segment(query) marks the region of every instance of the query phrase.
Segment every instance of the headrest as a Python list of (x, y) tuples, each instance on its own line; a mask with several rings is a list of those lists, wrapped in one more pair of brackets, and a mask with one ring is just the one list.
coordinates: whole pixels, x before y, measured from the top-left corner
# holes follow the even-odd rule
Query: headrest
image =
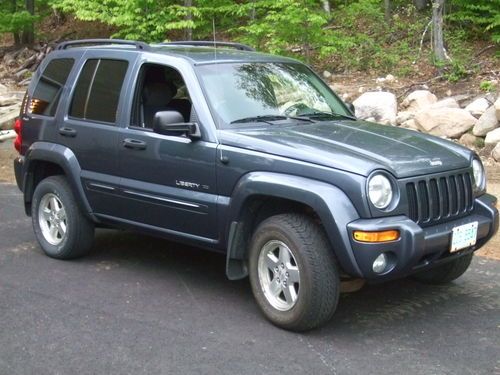
[(172, 89), (171, 86), (166, 83), (150, 83), (145, 87), (144, 94), (144, 104), (150, 106), (155, 106), (159, 107), (162, 106), (166, 106), (171, 100), (175, 94)]

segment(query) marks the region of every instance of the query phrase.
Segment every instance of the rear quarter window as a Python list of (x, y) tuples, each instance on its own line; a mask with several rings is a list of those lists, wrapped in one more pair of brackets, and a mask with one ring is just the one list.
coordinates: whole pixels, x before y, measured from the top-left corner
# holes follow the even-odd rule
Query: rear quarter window
[(74, 64), (74, 59), (68, 58), (56, 59), (51, 60), (43, 71), (35, 88), (28, 107), (28, 112), (35, 114), (49, 116), (54, 116), (56, 112), (62, 92), (72, 68)]

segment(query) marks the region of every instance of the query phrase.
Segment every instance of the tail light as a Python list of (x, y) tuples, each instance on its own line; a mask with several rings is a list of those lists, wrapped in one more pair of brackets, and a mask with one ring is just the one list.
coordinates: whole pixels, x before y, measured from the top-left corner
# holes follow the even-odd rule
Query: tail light
[(17, 135), (14, 141), (14, 146), (16, 150), (20, 153), (21, 153), (22, 139), (22, 120), (19, 118), (15, 119), (14, 130), (15, 131)]

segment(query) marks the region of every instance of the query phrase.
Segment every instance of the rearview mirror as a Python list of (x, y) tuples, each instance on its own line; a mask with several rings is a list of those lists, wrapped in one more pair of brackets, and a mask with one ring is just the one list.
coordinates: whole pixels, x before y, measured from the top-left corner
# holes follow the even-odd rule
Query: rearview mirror
[(345, 102), (345, 103), (347, 107), (351, 112), (354, 116), (355, 112), (355, 107), (353, 103), (349, 102)]
[(175, 111), (160, 111), (155, 114), (153, 122), (153, 131), (159, 134), (174, 136), (180, 136), (184, 135), (192, 139), (199, 139), (201, 135), (198, 124), (196, 123), (185, 123), (183, 116), (179, 112)]

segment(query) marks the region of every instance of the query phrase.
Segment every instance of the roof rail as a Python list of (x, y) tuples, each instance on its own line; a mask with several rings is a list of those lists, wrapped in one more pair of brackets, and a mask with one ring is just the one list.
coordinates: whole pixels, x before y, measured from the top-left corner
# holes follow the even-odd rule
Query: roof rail
[(244, 44), (231, 42), (215, 41), (175, 41), (171, 42), (158, 43), (160, 45), (170, 45), (191, 46), (195, 46), (218, 47), (227, 47), (234, 48), (238, 50), (247, 51), (255, 51), (255, 49), (249, 46)]
[(63, 42), (57, 45), (56, 50), (63, 50), (69, 47), (89, 45), (98, 45), (102, 44), (104, 45), (108, 44), (115, 45), (126, 45), (135, 46), (139, 50), (150, 50), (150, 46), (147, 43), (139, 41), (135, 41), (116, 39), (83, 39), (81, 40), (75, 40)]

